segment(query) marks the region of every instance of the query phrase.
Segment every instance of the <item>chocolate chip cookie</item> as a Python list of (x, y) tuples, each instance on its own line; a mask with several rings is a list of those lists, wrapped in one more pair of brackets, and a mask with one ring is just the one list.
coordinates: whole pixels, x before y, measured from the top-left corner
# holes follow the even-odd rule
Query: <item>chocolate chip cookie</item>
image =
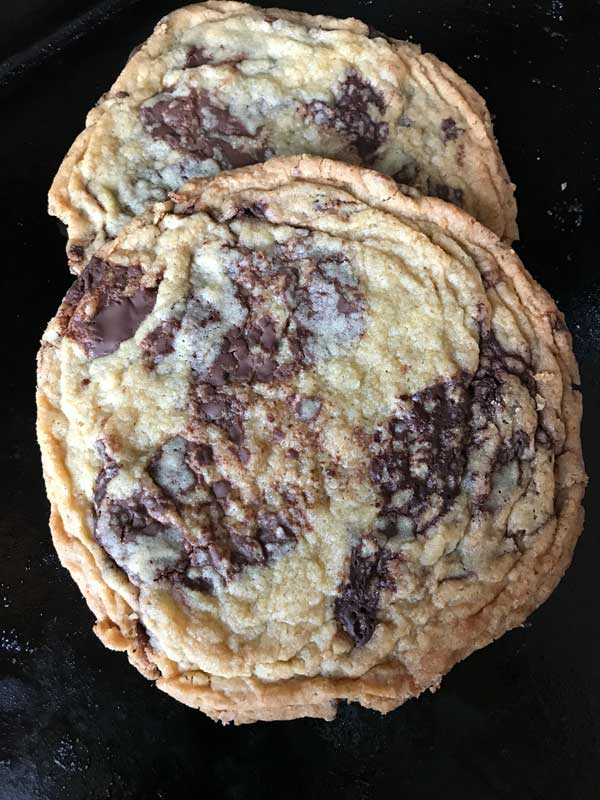
[(128, 224), (87, 263), (44, 335), (39, 357), (38, 424), (55, 546), (97, 617), (95, 630), (106, 646), (127, 651), (132, 662), (164, 691), (218, 720), (241, 722), (311, 716), (331, 719), (341, 698), (384, 712), (433, 687), (456, 662), (522, 622), (553, 590), (567, 566), (582, 525), (585, 476), (579, 438), (581, 407), (577, 369), (563, 316), (508, 246), (462, 211), (438, 199), (406, 196), (389, 176), (312, 156), (293, 156), (193, 181)]
[(100, 245), (114, 236), (129, 219), (180, 186), (187, 180), (285, 155), (308, 153), (372, 167), (426, 194), (440, 197), (462, 207), (506, 240), (516, 239), (516, 207), (511, 184), (497, 148), (488, 112), (480, 96), (445, 64), (413, 44), (392, 40), (353, 19), (342, 20), (274, 9), (264, 10), (243, 3), (212, 1), (180, 9), (161, 20), (151, 36), (132, 57), (109, 92), (88, 115), (86, 130), (78, 137), (61, 166), (50, 191), (50, 211), (68, 226), (68, 253), (72, 269), (78, 272)]

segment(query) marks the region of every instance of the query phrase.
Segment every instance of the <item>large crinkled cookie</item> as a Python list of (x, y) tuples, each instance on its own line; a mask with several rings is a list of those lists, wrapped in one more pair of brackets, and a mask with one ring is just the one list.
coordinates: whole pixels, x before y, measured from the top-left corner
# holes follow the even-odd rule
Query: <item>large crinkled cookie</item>
[(489, 114), (481, 97), (445, 64), (411, 44), (390, 39), (354, 19), (343, 20), (274, 9), (265, 10), (241, 3), (213, 0), (177, 10), (163, 19), (129, 62), (109, 92), (88, 115), (86, 128), (73, 145), (56, 176), (50, 194), (50, 211), (68, 226), (71, 269), (79, 271), (100, 244), (115, 236), (126, 222), (191, 178), (211, 176), (217, 172), (291, 154), (308, 153), (371, 167), (394, 177), (396, 181), (461, 206), (509, 242), (517, 236), (514, 192), (495, 143)]
[(362, 168), (300, 155), (191, 182), (129, 224), (90, 260), (46, 331), (39, 358), (38, 427), (57, 549), (97, 617), (96, 632), (109, 647), (127, 650), (133, 663), (167, 692), (218, 720), (242, 722), (310, 716), (331, 718), (341, 698), (385, 712), (438, 683), (454, 663), (523, 621), (550, 593), (567, 567), (582, 524), (583, 469), (579, 435), (581, 409), (577, 369), (561, 313), (508, 247), (462, 211), (437, 199), (406, 197), (391, 179)]

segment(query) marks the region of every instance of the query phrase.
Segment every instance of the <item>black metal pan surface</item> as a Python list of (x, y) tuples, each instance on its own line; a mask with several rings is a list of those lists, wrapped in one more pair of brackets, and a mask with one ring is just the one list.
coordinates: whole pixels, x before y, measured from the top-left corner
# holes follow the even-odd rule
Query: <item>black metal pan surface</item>
[(526, 624), (453, 669), (438, 692), (412, 701), (386, 717), (352, 706), (342, 707), (334, 724), (310, 720), (223, 728), (157, 691), (117, 654), (106, 651), (92, 633), (92, 616), (52, 550), (34, 424), (34, 359), (40, 335), (70, 283), (60, 231), (46, 213), (46, 191), (61, 158), (84, 123), (85, 113), (118, 74), (131, 49), (149, 33), (157, 19), (176, 5), (168, 0), (77, 2), (73, 0), (19, 0), (0, 7), (0, 187), (1, 373), (0, 650), (0, 800), (162, 800), (195, 797), (229, 800), (252, 798), (458, 798), (465, 800), (596, 800), (600, 795), (600, 604), (598, 600), (600, 497), (595, 481), (600, 475), (600, 220), (598, 199), (600, 188), (600, 3), (593, 0), (410, 0), (351, 0), (320, 3), (309, 0), (281, 0), (281, 4), (310, 12), (359, 17), (393, 37), (414, 39), (446, 61), (482, 92), (495, 116), (495, 129), (511, 176), (517, 184), (521, 241), (515, 246), (530, 271), (552, 293), (567, 317), (581, 369), (585, 408), (583, 434), (589, 485), (586, 526), (571, 569), (553, 596)]

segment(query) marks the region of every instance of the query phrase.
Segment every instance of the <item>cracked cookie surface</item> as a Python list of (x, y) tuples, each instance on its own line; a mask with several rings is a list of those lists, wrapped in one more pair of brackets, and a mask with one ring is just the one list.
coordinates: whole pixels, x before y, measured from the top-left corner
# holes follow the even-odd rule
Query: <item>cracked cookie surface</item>
[(411, 187), (461, 206), (509, 242), (517, 236), (514, 192), (495, 143), (489, 113), (478, 94), (446, 65), (410, 43), (390, 39), (354, 19), (343, 20), (274, 9), (264, 10), (240, 3), (212, 1), (183, 8), (165, 17), (132, 57), (113, 86), (88, 114), (86, 129), (74, 143), (57, 174), (50, 192), (50, 211), (68, 226), (68, 253), (72, 269), (78, 273), (100, 244), (115, 236), (127, 221), (189, 180), (280, 156), (309, 153), (374, 168)]
[(390, 177), (349, 165), (301, 155), (192, 182), (127, 225), (87, 263), (46, 332), (39, 357), (38, 427), (57, 549), (97, 617), (96, 632), (109, 647), (127, 650), (133, 663), (167, 692), (218, 720), (239, 722), (312, 716), (331, 718), (341, 698), (386, 712), (427, 688), (434, 688), (454, 663), (521, 622), (553, 589), (568, 564), (582, 524), (581, 502), (585, 481), (579, 438), (581, 404), (569, 335), (552, 299), (529, 276), (513, 251), (465, 213), (437, 199), (406, 197)]

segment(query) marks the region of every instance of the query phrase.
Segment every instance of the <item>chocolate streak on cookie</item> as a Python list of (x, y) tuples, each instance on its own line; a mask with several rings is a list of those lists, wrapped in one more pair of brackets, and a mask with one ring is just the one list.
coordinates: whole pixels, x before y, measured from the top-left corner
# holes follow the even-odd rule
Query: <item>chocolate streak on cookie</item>
[(241, 120), (236, 117), (226, 108), (221, 106), (206, 89), (192, 89), (188, 95), (180, 96), (165, 93), (145, 103), (140, 110), (141, 119), (145, 129), (155, 139), (164, 141), (172, 148), (200, 159), (214, 159), (223, 170), (240, 167), (264, 161), (272, 154), (260, 145)]
[[(365, 560), (355, 548), (352, 552), (349, 580), (341, 586), (334, 605), (336, 621), (358, 647), (366, 644), (374, 631), (381, 572), (380, 565), (387, 551), (385, 542), (393, 537), (400, 542), (422, 536), (448, 512), (468, 477), (472, 514), (493, 512), (492, 495), (495, 476), (511, 464), (517, 464), (517, 483), (521, 486), (526, 482), (525, 467), (534, 456), (533, 433), (540, 446), (549, 446), (539, 413), (536, 431), (530, 433), (521, 429), (505, 428), (506, 402), (504, 394), (509, 379), (516, 379), (525, 390), (535, 408), (536, 385), (530, 366), (521, 356), (504, 350), (490, 330), (482, 330), (480, 338), (480, 359), (477, 371), (471, 376), (464, 374), (400, 399), (397, 410), (386, 427), (374, 432), (371, 443), (370, 478), (379, 490), (382, 502), (374, 530), (366, 538), (379, 542), (380, 549)], [(475, 454), (485, 466), (483, 473), (480, 464), (471, 474), (467, 474), (467, 466)], [(514, 538), (520, 550), (526, 531), (507, 532), (506, 536)]]
[(178, 527), (175, 507), (165, 496), (150, 494), (143, 489), (128, 498), (115, 498), (105, 494), (98, 508), (94, 533), (97, 541), (116, 564), (123, 569), (135, 585), (158, 579), (165, 574), (181, 569), (186, 559), (186, 547), (183, 531)]
[[(535, 383), (529, 367), (521, 357), (504, 351), (491, 333), (485, 333), (480, 340), (480, 361), (478, 369), (472, 377), (465, 375), (427, 388), (409, 397), (400, 398), (398, 409), (388, 425), (388, 431), (376, 432), (370, 449), (374, 454), (370, 466), (371, 479), (379, 488), (383, 497), (383, 504), (377, 524), (377, 530), (390, 538), (399, 534), (408, 539), (426, 532), (446, 514), (460, 491), (470, 453), (482, 449), (493, 432), (497, 438), (501, 427), (499, 419), (505, 408), (504, 392), (507, 376), (513, 376), (524, 386), (535, 405)], [(523, 430), (511, 431), (508, 438), (499, 437), (488, 455), (490, 474), (473, 476), (473, 485), (478, 487), (472, 497), (473, 506), (481, 509), (485, 508), (494, 471), (512, 461), (532, 460), (533, 454), (529, 435)]]
[(356, 150), (360, 158), (366, 163), (371, 163), (377, 149), (386, 141), (388, 134), (388, 124), (383, 121), (375, 121), (373, 114), (383, 116), (385, 109), (383, 94), (355, 71), (351, 69), (338, 87), (333, 106), (318, 99), (305, 105), (305, 115), (316, 124), (331, 129), (347, 140)]
[[(213, 451), (209, 445), (195, 443), (178, 436), (165, 443), (150, 461), (147, 471), (156, 484), (156, 491), (141, 489), (128, 498), (116, 498), (107, 494), (108, 483), (120, 469), (105, 450), (105, 464), (99, 472), (94, 491), (95, 523), (95, 538), (110, 557), (136, 585), (158, 580), (204, 592), (213, 591), (219, 583), (230, 581), (247, 566), (264, 565), (282, 556), (295, 546), (298, 533), (306, 523), (301, 509), (291, 499), (285, 511), (274, 511), (267, 506), (246, 508), (244, 520), (233, 519), (226, 512), (228, 501), (237, 491), (229, 480), (209, 480), (206, 468), (213, 464)], [(193, 505), (195, 517), (200, 520), (199, 529), (191, 540), (181, 521), (192, 490), (198, 485), (211, 490), (212, 498)]]
[(428, 388), (400, 401), (398, 410), (389, 423), (387, 434), (381, 444), (375, 440), (383, 437), (375, 435), (371, 450), (376, 453), (370, 463), (370, 479), (377, 485), (383, 497), (383, 505), (377, 524), (377, 530), (388, 538), (401, 534), (406, 538), (423, 533), (445, 514), (459, 492), (466, 461), (465, 441), (468, 435), (469, 404), (465, 380), (461, 378)]
[[(214, 454), (211, 445), (189, 441), (180, 435), (165, 443), (148, 464), (148, 472), (156, 484), (170, 499), (181, 514), (185, 515), (185, 510), (191, 503), (196, 517), (203, 521), (201, 537), (189, 542), (185, 540), (185, 551), (176, 567), (161, 572), (161, 577), (204, 591), (209, 591), (218, 579), (229, 581), (247, 565), (263, 565), (289, 551), (296, 544), (296, 531), (302, 526), (302, 518), (297, 509), (289, 507), (285, 514), (269, 510), (267, 506), (246, 508), (243, 520), (231, 519), (226, 512), (229, 499), (236, 495), (236, 488), (228, 479), (213, 479)], [(207, 499), (199, 503), (193, 499), (191, 492), (197, 486), (201, 486), (211, 494), (204, 493)]]
[(185, 68), (193, 68), (212, 63), (212, 56), (205, 51), (202, 47), (192, 46), (188, 51), (186, 56), (185, 65), (184, 63)]
[(63, 334), (81, 345), (89, 358), (93, 359), (116, 352), (121, 343), (133, 336), (144, 319), (152, 310), (155, 304), (158, 287), (146, 287), (141, 284), (143, 273), (139, 266), (120, 266), (93, 257), (65, 296), (58, 318)]

